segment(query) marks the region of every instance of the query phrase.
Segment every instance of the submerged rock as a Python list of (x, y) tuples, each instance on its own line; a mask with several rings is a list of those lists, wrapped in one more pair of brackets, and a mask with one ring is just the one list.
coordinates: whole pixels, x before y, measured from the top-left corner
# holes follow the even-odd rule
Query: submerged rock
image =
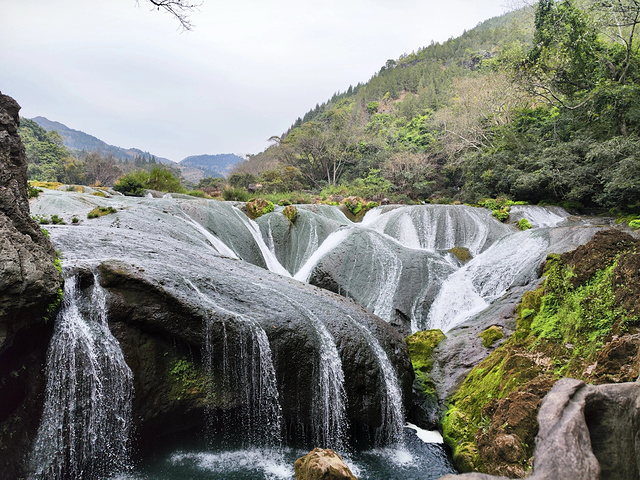
[(295, 472), (296, 480), (356, 480), (356, 478), (344, 461), (337, 453), (330, 449), (325, 450), (317, 448), (295, 461)]

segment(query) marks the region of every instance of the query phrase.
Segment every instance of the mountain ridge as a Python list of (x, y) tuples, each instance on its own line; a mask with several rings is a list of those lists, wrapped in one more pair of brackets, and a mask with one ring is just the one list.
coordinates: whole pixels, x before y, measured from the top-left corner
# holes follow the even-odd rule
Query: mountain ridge
[(107, 155), (111, 155), (119, 160), (134, 161), (136, 157), (154, 157), (158, 162), (168, 164), (176, 164), (173, 160), (154, 155), (149, 152), (134, 148), (125, 148), (109, 144), (98, 138), (85, 132), (71, 128), (60, 122), (54, 121), (42, 116), (37, 116), (31, 119), (43, 128), (48, 131), (54, 130), (60, 134), (66, 147), (75, 151), (92, 151)]

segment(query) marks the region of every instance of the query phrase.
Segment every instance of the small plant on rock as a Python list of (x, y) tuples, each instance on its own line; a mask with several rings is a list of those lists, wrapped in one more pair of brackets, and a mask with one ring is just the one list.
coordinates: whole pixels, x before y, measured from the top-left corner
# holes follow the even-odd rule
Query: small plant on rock
[(118, 212), (116, 211), (118, 210), (113, 207), (109, 206), (110, 207), (97, 207), (90, 212), (88, 213), (87, 218), (90, 219), (97, 218), (106, 215), (114, 213)]

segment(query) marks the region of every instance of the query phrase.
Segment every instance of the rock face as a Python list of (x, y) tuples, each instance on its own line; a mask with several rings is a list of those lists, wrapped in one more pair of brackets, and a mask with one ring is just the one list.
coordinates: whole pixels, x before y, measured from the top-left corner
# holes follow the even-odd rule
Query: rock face
[(295, 461), (295, 470), (296, 480), (356, 480), (356, 478), (340, 456), (332, 450), (316, 448), (308, 454)]
[[(266, 422), (244, 416), (250, 403), (261, 405), (260, 411), (273, 413), (271, 420), (281, 420), (284, 435), (294, 441), (318, 446), (317, 437), (331, 440), (342, 428), (358, 437), (372, 443), (388, 423), (385, 394), (396, 389), (398, 401), (410, 402), (413, 374), (404, 338), (388, 324), (350, 300), (220, 253), (210, 228), (206, 233), (202, 226), (216, 225), (216, 218), (226, 219), (217, 202), (211, 202), (211, 211), (203, 201), (175, 198), (102, 198), (75, 192), (45, 191), (33, 206), (35, 212), (51, 215), (53, 207), (62, 218), (83, 217), (95, 206), (113, 206), (118, 212), (78, 224), (50, 226), (51, 241), (63, 251), (67, 271), (90, 279), (97, 270), (101, 286), (106, 290), (110, 326), (134, 375), (135, 393), (132, 407), (141, 448), (157, 446), (160, 436), (170, 436), (180, 430), (202, 433), (205, 423), (218, 427), (230, 420), (236, 431), (243, 431), (244, 421), (259, 429)], [(332, 407), (326, 412), (330, 421), (325, 432), (319, 410), (326, 404)], [(393, 373), (397, 386), (389, 383)]]
[(41, 369), (51, 331), (51, 322), (47, 325), (43, 320), (47, 306), (55, 301), (60, 284), (60, 276), (53, 263), (55, 256), (54, 249), (35, 221), (30, 218), (27, 190), (27, 163), (24, 148), (17, 132), (20, 107), (15, 100), (0, 93), (0, 478), (18, 478), (22, 459), (22, 454), (35, 432), (39, 418), (38, 394), (43, 388)]
[[(538, 418), (539, 429), (534, 456), (533, 473), (526, 478), (533, 480), (593, 480), (614, 478), (621, 480), (636, 479), (640, 477), (640, 383), (589, 385), (577, 380), (565, 378), (558, 381), (543, 401)], [(485, 480), (507, 478), (474, 473), (462, 475), (447, 475), (440, 480)]]

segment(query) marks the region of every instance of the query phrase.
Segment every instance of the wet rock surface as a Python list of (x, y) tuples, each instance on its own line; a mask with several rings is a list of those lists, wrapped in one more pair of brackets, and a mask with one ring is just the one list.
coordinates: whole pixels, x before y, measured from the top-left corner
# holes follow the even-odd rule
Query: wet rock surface
[[(543, 401), (538, 418), (539, 428), (534, 456), (533, 472), (527, 477), (533, 480), (565, 479), (570, 480), (593, 480), (608, 478), (624, 480), (636, 479), (640, 474), (640, 383), (632, 383), (597, 385), (587, 385), (580, 381), (568, 378), (559, 380)], [(473, 473), (461, 475), (447, 475), (440, 480), (469, 479), (487, 480), (507, 477), (497, 477), (490, 475)]]
[(356, 480), (356, 478), (340, 456), (332, 450), (316, 448), (308, 454), (295, 461), (295, 470), (296, 480)]
[(219, 417), (241, 407), (246, 401), (238, 387), (213, 380), (213, 392), (202, 378), (206, 348), (210, 356), (213, 379), (220, 379), (256, 354), (255, 333), (262, 330), (267, 338), (273, 363), (282, 417), (289, 437), (304, 441), (312, 429), (322, 346), (321, 331), (326, 330), (335, 344), (343, 370), (347, 417), (353, 433), (373, 440), (375, 429), (382, 425), (383, 398), (386, 388), (380, 360), (363, 332), (363, 326), (381, 347), (397, 375), (406, 402), (410, 401), (413, 375), (404, 338), (389, 325), (348, 299), (219, 253), (203, 232), (184, 221), (184, 214), (202, 208), (198, 200), (193, 208), (184, 205), (185, 199), (135, 199), (127, 198), (99, 199), (73, 192), (47, 192), (37, 207), (45, 212), (54, 204), (61, 216), (80, 215), (98, 203), (113, 205), (119, 212), (75, 225), (51, 226), (51, 238), (65, 255), (65, 268), (98, 269), (101, 284), (108, 292), (109, 321), (135, 376), (134, 418), (143, 443), (156, 440), (158, 432), (203, 427), (206, 413)]
[(52, 329), (43, 319), (48, 305), (55, 301), (62, 280), (53, 264), (55, 256), (54, 249), (37, 224), (30, 216), (27, 189), (27, 161), (21, 140), (17, 132), (20, 106), (14, 99), (0, 93), (0, 479), (12, 479), (20, 476), (25, 451), (33, 438), (38, 425), (44, 379), (41, 371)]

